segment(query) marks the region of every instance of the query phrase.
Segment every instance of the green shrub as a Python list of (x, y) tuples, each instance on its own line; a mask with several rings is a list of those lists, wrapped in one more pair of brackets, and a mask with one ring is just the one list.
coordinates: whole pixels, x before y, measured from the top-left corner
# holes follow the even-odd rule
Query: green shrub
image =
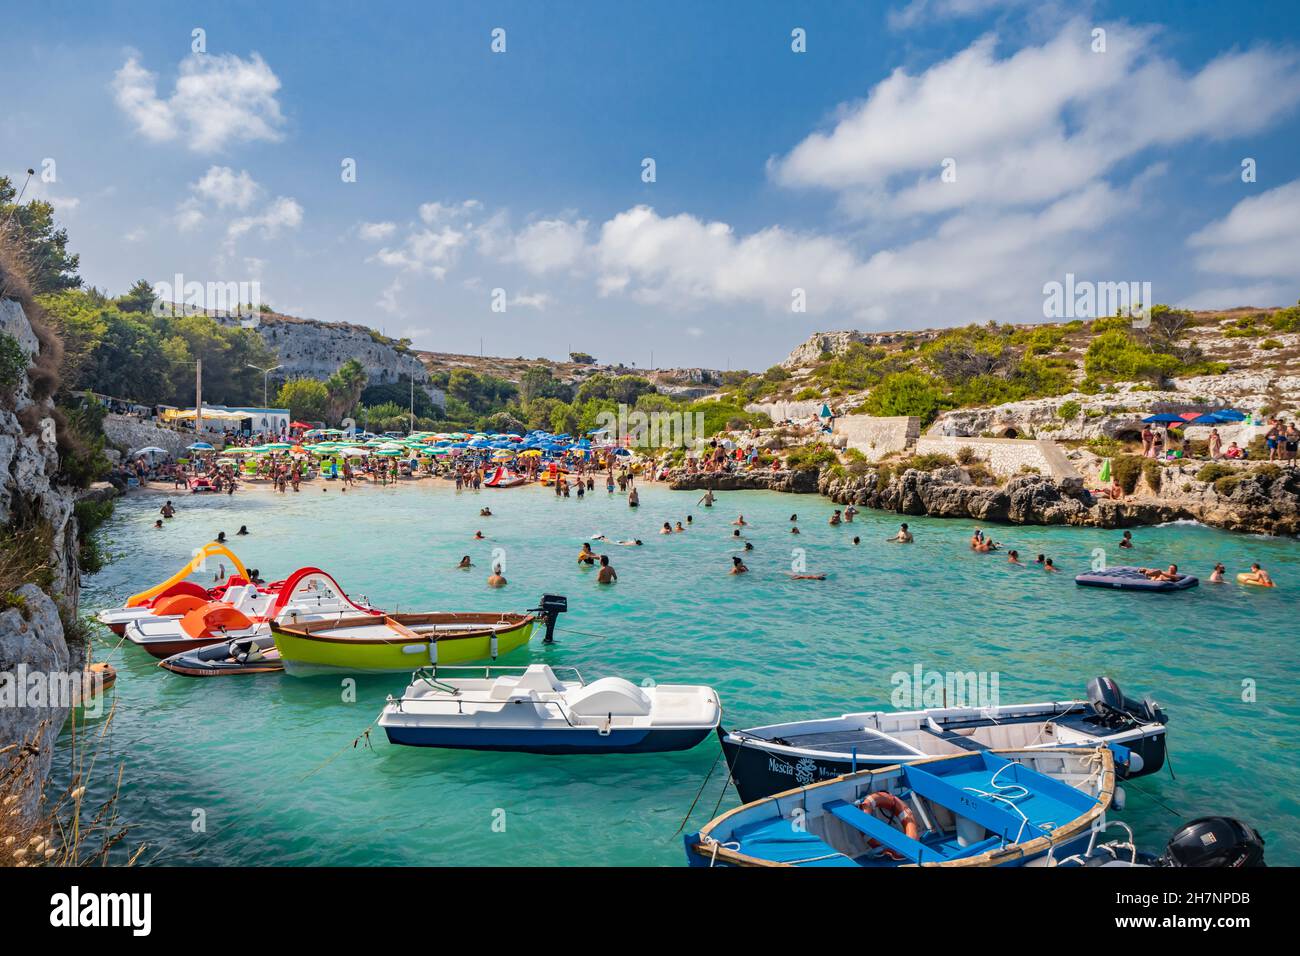
[(1241, 475), (1233, 475), (1219, 478), (1214, 482), (1213, 486), (1216, 493), (1221, 496), (1227, 496), (1231, 495), (1241, 481)]
[(1276, 339), (1269, 338), (1259, 343), (1259, 347), (1264, 350), (1272, 350), (1279, 349), (1284, 347), (1283, 343)]
[(1028, 475), (1032, 474), (1033, 475), (1042, 474), (1038, 467), (1025, 464), (1018, 469), (1018, 473)]
[(980, 486), (986, 486), (998, 484), (998, 478), (984, 463), (974, 463), (965, 469), (973, 484)]
[(1077, 418), (1081, 411), (1081, 407), (1080, 403), (1074, 400), (1068, 400), (1059, 406), (1058, 411), (1058, 416), (1062, 419), (1068, 421)]
[(1135, 492), (1146, 459), (1140, 456), (1132, 455), (1120, 455), (1112, 459), (1112, 472), (1113, 478), (1126, 495)]
[(914, 416), (920, 418), (923, 425), (932, 421), (944, 404), (944, 396), (939, 380), (918, 372), (906, 371), (887, 375), (870, 393), (865, 404), (869, 414), (877, 416)]
[(1148, 486), (1153, 492), (1157, 493), (1161, 490), (1163, 475), (1163, 470), (1159, 462), (1154, 459), (1144, 459), (1142, 468), (1142, 472)]
[(956, 464), (955, 460), (950, 456), (940, 453), (927, 453), (914, 456), (900, 464), (901, 469), (913, 469), (925, 472), (929, 472)]
[(1264, 479), (1271, 482), (1277, 479), (1283, 475), (1283, 469), (1276, 464), (1270, 462), (1266, 462), (1250, 470), (1250, 474)]
[(1205, 465), (1198, 471), (1196, 477), (1198, 481), (1212, 483), (1224, 477), (1237, 475), (1237, 470), (1225, 464), (1215, 463), (1212, 462)]
[(838, 458), (834, 450), (823, 444), (817, 443), (798, 447), (792, 450), (787, 457), (787, 464), (790, 469), (796, 471), (819, 471), (822, 467), (837, 464)]
[(966, 465), (971, 465), (977, 461), (977, 456), (973, 448), (969, 446), (963, 446), (956, 452), (956, 459), (959, 464)]
[(28, 366), (28, 356), (18, 341), (6, 332), (0, 331), (0, 393), (8, 395), (16, 391)]

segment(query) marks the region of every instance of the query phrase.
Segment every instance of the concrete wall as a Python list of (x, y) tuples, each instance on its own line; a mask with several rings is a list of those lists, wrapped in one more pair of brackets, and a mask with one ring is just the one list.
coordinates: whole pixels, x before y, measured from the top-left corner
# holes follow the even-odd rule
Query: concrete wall
[(817, 416), (823, 404), (819, 399), (814, 401), (786, 401), (763, 403), (752, 403), (744, 406), (744, 410), (751, 413), (766, 414), (775, 422), (779, 422), (789, 419), (797, 421), (806, 420), (812, 416)]
[(901, 416), (893, 417), (876, 417), (864, 415), (848, 415), (835, 419), (832, 435), (845, 438), (845, 445), (860, 452), (873, 461), (889, 454), (905, 450), (920, 438), (920, 420), (916, 417)]
[(156, 446), (166, 449), (173, 458), (187, 457), (186, 446), (195, 440), (193, 432), (180, 432), (159, 426), (150, 421), (142, 421), (134, 417), (110, 413), (105, 416), (103, 424), (105, 435), (112, 444), (122, 446), (128, 454), (144, 447)]
[(1056, 443), (1048, 440), (996, 439), (927, 435), (916, 440), (916, 454), (944, 454), (955, 458), (959, 450), (964, 447), (972, 449), (978, 459), (986, 463), (990, 470), (999, 475), (1015, 475), (1024, 467), (1036, 468), (1041, 475), (1060, 479), (1081, 477)]

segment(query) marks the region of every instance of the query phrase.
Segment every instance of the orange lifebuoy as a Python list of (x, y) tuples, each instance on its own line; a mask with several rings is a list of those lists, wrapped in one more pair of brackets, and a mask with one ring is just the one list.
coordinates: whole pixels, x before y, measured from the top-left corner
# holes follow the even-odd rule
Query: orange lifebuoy
[[(858, 804), (858, 808), (864, 812), (876, 816), (879, 809), (884, 822), (891, 825), (897, 823), (901, 824), (903, 832), (906, 836), (914, 840), (919, 839), (919, 830), (911, 810), (903, 800), (895, 794), (883, 790), (868, 795)], [(904, 859), (901, 855), (886, 847), (884, 854), (895, 860)], [(867, 842), (869, 847), (877, 848), (882, 845), (874, 839), (869, 838)]]

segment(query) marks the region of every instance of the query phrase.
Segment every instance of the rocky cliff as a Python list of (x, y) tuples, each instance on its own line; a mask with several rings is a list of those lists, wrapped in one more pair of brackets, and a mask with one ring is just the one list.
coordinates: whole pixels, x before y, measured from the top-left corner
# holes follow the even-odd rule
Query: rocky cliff
[(807, 470), (803, 471), (745, 471), (733, 473), (713, 472), (690, 472), (680, 471), (670, 474), (669, 487), (673, 490), (705, 490), (726, 491), (749, 490), (768, 490), (792, 493), (810, 494), (818, 492), (818, 476), (816, 471)]
[[(79, 591), (78, 534), (73, 491), (57, 482), (59, 460), (52, 405), (48, 399), (36, 397), (29, 376), (22, 376), (12, 391), (0, 396), (0, 537), (4, 551), (0, 558), (0, 664), (0, 694), (26, 701), (18, 675), (40, 674), (40, 681), (58, 681), (61, 675), (80, 674), (84, 661), (84, 647), (67, 642), (60, 614), (75, 616)], [(48, 771), (55, 739), (67, 715), (67, 709), (43, 697), (35, 706), (0, 706), (0, 746), (19, 741), (32, 742), (37, 749), (33, 767), (41, 777)], [(0, 330), (17, 342), (31, 367), (46, 349), (57, 348), (57, 344), (43, 344), (20, 302), (0, 299)]]
[(1057, 480), (1037, 475), (1016, 476), (1002, 485), (976, 484), (967, 470), (957, 465), (928, 472), (908, 469), (900, 473), (870, 469), (857, 476), (835, 475), (825, 470), (818, 479), (818, 490), (833, 501), (908, 515), (969, 519), (1012, 524), (1072, 525), (1114, 528), (1154, 524), (1177, 520), (1192, 520), (1227, 530), (1270, 535), (1300, 535), (1300, 472), (1245, 471), (1221, 492), (1213, 483), (1197, 481), (1195, 465), (1167, 475), (1161, 491), (1145, 488), (1122, 502), (1093, 498), (1078, 480)]
[[(256, 330), (268, 347), (275, 352), (282, 367), (271, 376), (279, 381), (295, 377), (328, 378), (348, 359), (357, 359), (367, 369), (370, 385), (395, 383), (403, 376), (412, 378), (417, 386), (425, 390), (436, 405), (445, 405), (445, 395), (432, 385), (428, 371), (416, 354), (400, 348), (390, 340), (367, 328), (346, 323), (332, 323), (267, 313), (258, 317)], [(241, 320), (233, 317), (217, 316), (217, 320), (228, 325), (239, 325)]]

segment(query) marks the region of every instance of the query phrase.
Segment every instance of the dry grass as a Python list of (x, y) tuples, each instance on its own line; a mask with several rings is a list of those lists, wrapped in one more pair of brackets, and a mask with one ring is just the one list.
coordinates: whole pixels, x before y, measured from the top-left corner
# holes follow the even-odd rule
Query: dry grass
[[(78, 725), (79, 715), (75, 710), (70, 719), (73, 723), (73, 740), (70, 750), (73, 767), (68, 784), (61, 791), (50, 793), (48, 781), (40, 782), (38, 768), (41, 752), (37, 744), (46, 726), (41, 724), (32, 740), (0, 748), (0, 866), (19, 867), (108, 865), (111, 851), (125, 840), (130, 827), (121, 823), (117, 810), (123, 770), (118, 768), (111, 795), (98, 802), (87, 799), (89, 781), (93, 780), (99, 752), (107, 739), (113, 715), (112, 708), (94, 730), (83, 731)], [(134, 865), (146, 847), (141, 845), (126, 855), (122, 865)], [(35, 801), (35, 808), (22, 812)]]

